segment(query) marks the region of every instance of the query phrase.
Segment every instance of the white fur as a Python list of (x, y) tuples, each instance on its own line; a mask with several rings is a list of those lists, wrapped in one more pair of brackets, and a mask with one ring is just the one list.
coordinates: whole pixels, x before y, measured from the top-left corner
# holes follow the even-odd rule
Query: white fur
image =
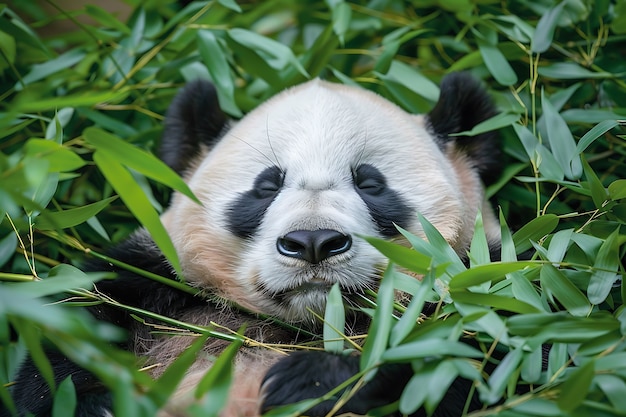
[[(478, 176), (464, 159), (452, 151), (444, 155), (425, 128), (422, 116), (411, 115), (375, 94), (360, 89), (314, 80), (278, 95), (253, 111), (231, 129), (217, 145), (205, 155), (187, 179), (191, 188), (204, 205), (200, 206), (178, 194), (170, 210), (162, 217), (179, 253), (186, 280), (197, 286), (214, 288), (224, 296), (250, 309), (288, 320), (302, 322), (311, 320), (309, 309), (323, 313), (327, 286), (299, 287), (312, 281), (331, 284), (338, 282), (345, 288), (361, 289), (374, 286), (379, 272), (385, 261), (379, 253), (356, 235), (377, 235), (377, 228), (353, 185), (352, 171), (362, 163), (373, 165), (385, 175), (389, 187), (399, 193), (415, 213), (425, 215), (460, 254), (466, 250), (471, 239), (474, 220), (485, 200)], [(247, 242), (231, 234), (227, 229), (226, 210), (239, 194), (251, 189), (256, 176), (266, 168), (275, 164), (286, 172), (284, 187), (268, 209), (254, 238)], [(317, 265), (281, 255), (276, 251), (276, 240), (291, 230), (333, 228), (353, 237), (353, 245), (348, 252), (332, 257)], [(270, 294), (287, 290), (293, 291), (284, 304), (278, 304)], [(498, 225), (489, 208), (485, 208), (482, 213), (491, 229)], [(407, 227), (411, 232), (421, 234), (416, 215)], [(268, 289), (269, 293), (258, 292), (258, 283)]]

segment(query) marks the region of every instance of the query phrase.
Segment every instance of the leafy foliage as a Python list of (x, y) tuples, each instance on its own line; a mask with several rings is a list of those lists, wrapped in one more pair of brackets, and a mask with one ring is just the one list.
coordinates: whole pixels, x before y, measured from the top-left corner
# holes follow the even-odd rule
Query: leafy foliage
[[(42, 353), (42, 343), (51, 343), (95, 373), (115, 392), (115, 415), (154, 415), (190, 362), (184, 354), (158, 382), (135, 370), (133, 358), (108, 346), (120, 334), (78, 313), (72, 306), (106, 301), (88, 289), (100, 276), (86, 275), (73, 265), (84, 256), (102, 256), (103, 248), (124, 238), (141, 223), (148, 228), (164, 253), (177, 266), (176, 254), (158, 219), (171, 187), (185, 193), (187, 187), (155, 157), (164, 111), (178, 87), (195, 78), (209, 78), (216, 84), (222, 109), (237, 118), (280, 90), (316, 76), (373, 90), (413, 112), (428, 112), (438, 95), (438, 81), (447, 72), (467, 70), (486, 81), (502, 113), (469, 132), (501, 129), (505, 153), (502, 174), (487, 190), (502, 215), (502, 262), (489, 262), (479, 220), (467, 269), (424, 218), (425, 237), (407, 236), (415, 250), (371, 240), (395, 264), (425, 276), (421, 283), (392, 267), (385, 274), (373, 325), (377, 335), (363, 345), (363, 376), (381, 362), (411, 361), (416, 373), (396, 407), (407, 413), (423, 406), (432, 412), (446, 387), (459, 375), (473, 380), (485, 408), (471, 415), (534, 416), (623, 415), (626, 408), (626, 321), (623, 280), (626, 255), (626, 150), (623, 123), (626, 113), (625, 0), (505, 1), (480, 0), (292, 1), (285, 0), (243, 1), (193, 2), (182, 8), (158, 1), (137, 3), (128, 19), (123, 21), (94, 5), (80, 11), (96, 24), (79, 24), (71, 14), (57, 17), (74, 21), (77, 30), (56, 35), (42, 35), (52, 19), (30, 2), (18, 9), (0, 5), (0, 398), (11, 409), (7, 388), (27, 347), (48, 382), (53, 377)], [(222, 392), (229, 385), (228, 364), (235, 350), (230, 348), (203, 382), (192, 415), (211, 411), (206, 392)], [(328, 335), (342, 326), (337, 301), (329, 306)], [(56, 400), (75, 404), (70, 380), (57, 387)], [(415, 295), (407, 307), (393, 304), (393, 288)], [(440, 304), (430, 320), (418, 316), (426, 300)], [(552, 345), (546, 369), (540, 365), (543, 344)], [(285, 414), (301, 411), (314, 402), (285, 409)], [(40, 299), (62, 301), (62, 305), (49, 305)], [(516, 259), (525, 252), (531, 260)]]

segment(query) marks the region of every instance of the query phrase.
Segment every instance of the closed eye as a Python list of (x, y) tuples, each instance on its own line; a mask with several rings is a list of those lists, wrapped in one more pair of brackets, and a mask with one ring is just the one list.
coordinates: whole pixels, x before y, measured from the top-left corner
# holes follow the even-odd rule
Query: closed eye
[(255, 180), (253, 187), (254, 197), (261, 199), (273, 198), (279, 192), (283, 185), (284, 179), (284, 173), (278, 166), (272, 166), (260, 173)]
[(386, 187), (386, 182), (384, 177), (380, 171), (371, 165), (364, 164), (358, 167), (353, 174), (354, 185), (359, 191), (371, 195), (377, 195), (384, 191)]

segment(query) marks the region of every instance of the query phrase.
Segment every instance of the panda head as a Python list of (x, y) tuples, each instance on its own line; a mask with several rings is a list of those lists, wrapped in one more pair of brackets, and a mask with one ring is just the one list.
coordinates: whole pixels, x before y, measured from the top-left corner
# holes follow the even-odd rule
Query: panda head
[(417, 213), (427, 218), (462, 257), (469, 246), (477, 213), (482, 211), (488, 237), (496, 241), (499, 229), (490, 208), (484, 202), (484, 182), (489, 180), (497, 163), (497, 146), (492, 135), (452, 138), (449, 134), (464, 131), (493, 115), (493, 105), (478, 84), (465, 74), (454, 74), (443, 80), (440, 100), (429, 115), (412, 115), (374, 93), (357, 88), (314, 80), (278, 94), (232, 125), (220, 110), (214, 88), (206, 82), (192, 82), (175, 99), (167, 115), (162, 151), (164, 161), (181, 174), (203, 205), (177, 194), (162, 219), (178, 252), (185, 279), (193, 285), (246, 308), (292, 322), (312, 322), (312, 312), (323, 313), (328, 289), (337, 282), (345, 296), (376, 287), (386, 259), (359, 236), (398, 237), (397, 225), (418, 235), (422, 234)]

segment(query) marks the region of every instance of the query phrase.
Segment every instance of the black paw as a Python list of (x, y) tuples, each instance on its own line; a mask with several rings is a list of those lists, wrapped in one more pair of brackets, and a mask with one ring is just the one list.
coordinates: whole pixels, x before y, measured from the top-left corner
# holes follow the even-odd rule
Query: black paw
[[(323, 352), (296, 352), (281, 360), (268, 371), (262, 386), (263, 400), (261, 412), (264, 413), (278, 406), (295, 403), (307, 399), (322, 397), (335, 388), (359, 372), (359, 358), (355, 356), (344, 356)], [(385, 365), (380, 369), (376, 376), (353, 396), (338, 410), (338, 414), (344, 413), (365, 414), (368, 410), (391, 403), (397, 400), (411, 375), (410, 365)], [(324, 416), (331, 410), (343, 392), (339, 392), (331, 399), (321, 403), (308, 410), (306, 414), (310, 416)]]

